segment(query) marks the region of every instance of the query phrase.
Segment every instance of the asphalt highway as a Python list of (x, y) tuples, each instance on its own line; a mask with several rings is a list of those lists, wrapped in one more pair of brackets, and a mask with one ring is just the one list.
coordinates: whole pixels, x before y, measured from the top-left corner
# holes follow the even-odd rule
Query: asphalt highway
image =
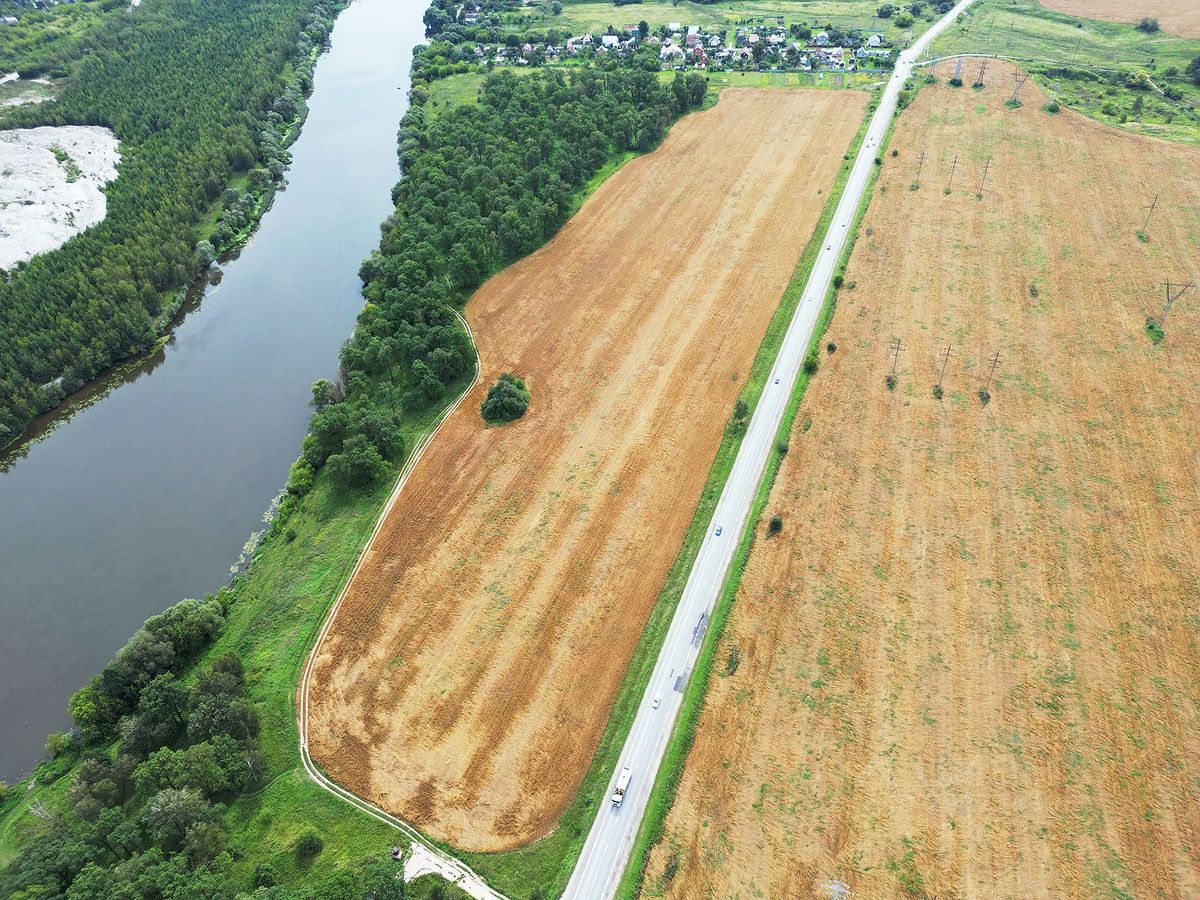
[[(598, 812), (563, 897), (572, 900), (604, 900), (613, 896), (626, 865), (653, 786), (714, 606), (747, 523), (752, 504), (793, 391), (822, 306), (874, 167), (874, 160), (893, 115), (900, 91), (925, 47), (973, 1), (962, 0), (900, 56), (872, 118), (798, 306), (753, 415), (666, 636), (644, 696)], [(620, 807), (609, 802), (619, 771), (628, 765), (633, 775)]]

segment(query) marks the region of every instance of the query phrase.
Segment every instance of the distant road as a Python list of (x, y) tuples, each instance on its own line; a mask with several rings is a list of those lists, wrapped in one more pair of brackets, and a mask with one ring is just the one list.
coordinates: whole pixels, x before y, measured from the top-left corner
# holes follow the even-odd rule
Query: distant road
[[(973, 1), (962, 0), (901, 55), (871, 121), (802, 296), (744, 438), (666, 636), (644, 696), (593, 825), (563, 897), (573, 900), (602, 900), (613, 896), (627, 863), (654, 782), (712, 611), (748, 521), (750, 510), (792, 392), (856, 212), (865, 193), (876, 155), (894, 113), (899, 92), (925, 47)], [(621, 768), (630, 767), (633, 776), (621, 806), (615, 807), (608, 801)]]

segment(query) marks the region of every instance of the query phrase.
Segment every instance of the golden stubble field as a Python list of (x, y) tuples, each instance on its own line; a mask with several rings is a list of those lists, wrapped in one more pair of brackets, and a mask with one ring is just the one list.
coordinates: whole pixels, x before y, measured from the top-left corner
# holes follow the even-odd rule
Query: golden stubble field
[(1088, 18), (1135, 24), (1145, 17), (1157, 18), (1163, 31), (1186, 37), (1200, 37), (1200, 3), (1195, 0), (1038, 0), (1046, 7), (1057, 11)]
[[(311, 695), (310, 745), (313, 755), (338, 782), (460, 848), (491, 851), (516, 846), (552, 831), (588, 768), (637, 640), (680, 547), (744, 377), (814, 225), (868, 100), (862, 92), (726, 90), (715, 107), (676, 123), (660, 150), (630, 163), (604, 183), (548, 246), (488, 281), (467, 304), (484, 367), (481, 381), (432, 442), (391, 512), (318, 655)], [(506, 427), (484, 428), (478, 411), (485, 389), (505, 370), (527, 378), (534, 398), (526, 417)]]
[[(1143, 333), (1146, 313), (1159, 311), (1162, 278), (1200, 280), (1200, 151), (1121, 133), (1071, 113), (1050, 114), (1032, 81), (1020, 109), (1007, 109), (1011, 68), (995, 63), (984, 91), (949, 88), (947, 65), (901, 116), (850, 263), (828, 338), (838, 344), (807, 391), (767, 511), (784, 517), (779, 537), (759, 533), (718, 651), (711, 686), (663, 840), (650, 858), (643, 895), (679, 898), (824, 897), (829, 880), (842, 878), (859, 898), (1200, 898), (1200, 529), (1197, 403), (1200, 399), (1200, 303), (1194, 293), (1175, 305), (1159, 347)], [(884, 386), (894, 337), (902, 346), (895, 391)], [(1158, 191), (1160, 204), (1144, 244), (1134, 234)], [(1001, 355), (986, 408), (977, 395), (996, 352)], [(946, 346), (952, 348), (941, 402), (931, 396)], [(911, 190), (921, 152), (926, 156), (919, 190)], [(975, 195), (988, 158), (992, 159), (982, 199)], [(955, 185), (944, 192), (957, 154)]]

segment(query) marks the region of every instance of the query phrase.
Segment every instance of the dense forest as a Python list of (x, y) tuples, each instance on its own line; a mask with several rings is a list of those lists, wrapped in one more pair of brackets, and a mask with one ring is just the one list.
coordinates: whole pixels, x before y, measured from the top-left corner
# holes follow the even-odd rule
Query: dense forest
[[(49, 42), (41, 55), (26, 50), (20, 58), (26, 75), (53, 69), (71, 73), (56, 102), (16, 109), (3, 119), (4, 126), (87, 124), (111, 127), (121, 141), (119, 177), (108, 186), (106, 220), (61, 247), (17, 267), (0, 281), (0, 445), (15, 436), (29, 419), (52, 406), (115, 361), (148, 349), (155, 341), (178, 291), (258, 213), (264, 193), (281, 179), (287, 158), (286, 140), (302, 110), (313, 59), (332, 25), (332, 8), (310, 0), (155, 0), (132, 13), (111, 16), (78, 40)], [(198, 245), (200, 220), (217, 203), (225, 209), (214, 241)], [(234, 173), (248, 173), (249, 192), (224, 193)]]

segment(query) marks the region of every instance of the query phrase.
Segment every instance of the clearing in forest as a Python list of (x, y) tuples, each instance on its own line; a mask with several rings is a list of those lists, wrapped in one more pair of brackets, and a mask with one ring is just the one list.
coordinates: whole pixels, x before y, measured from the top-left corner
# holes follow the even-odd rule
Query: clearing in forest
[(1039, 0), (1048, 8), (1061, 12), (1088, 18), (1126, 23), (1138, 23), (1144, 18), (1156, 18), (1162, 30), (1185, 37), (1200, 37), (1200, 4), (1193, 0), (1121, 0)]
[[(679, 121), (656, 152), (631, 162), (606, 181), (546, 247), (486, 282), (466, 306), (484, 367), (478, 384), (430, 444), (375, 539), (328, 636), (319, 648), (310, 697), (310, 749), (336, 781), (462, 849), (496, 850), (518, 846), (552, 830), (590, 764), (632, 652), (687, 530), (742, 381), (819, 215), (868, 100), (862, 92), (729, 90), (714, 108)], [(514, 424), (485, 428), (478, 412), (482, 396), (502, 371), (524, 378), (533, 395), (528, 413)]]
[[(696, 898), (813, 897), (838, 878), (862, 898), (1200, 897), (1200, 476), (1195, 439), (1200, 401), (1200, 300), (1193, 291), (1173, 305), (1159, 344), (1145, 332), (1146, 316), (1163, 311), (1163, 279), (1200, 281), (1200, 150), (1123, 133), (1066, 111), (1052, 115), (1035, 83), (1024, 84), (1021, 107), (1009, 109), (1012, 67), (994, 60), (984, 90), (947, 87), (951, 62), (900, 117), (849, 265), (828, 336), (837, 346), (807, 390), (765, 513), (783, 517), (782, 533), (770, 537), (761, 525), (716, 656), (712, 681), (665, 833), (647, 868), (643, 895)], [(1156, 192), (1161, 195), (1144, 243), (1137, 235)], [(900, 343), (894, 391), (887, 388), (894, 340)], [(999, 353), (987, 406), (978, 396)], [(948, 347), (942, 400), (933, 396)]]

